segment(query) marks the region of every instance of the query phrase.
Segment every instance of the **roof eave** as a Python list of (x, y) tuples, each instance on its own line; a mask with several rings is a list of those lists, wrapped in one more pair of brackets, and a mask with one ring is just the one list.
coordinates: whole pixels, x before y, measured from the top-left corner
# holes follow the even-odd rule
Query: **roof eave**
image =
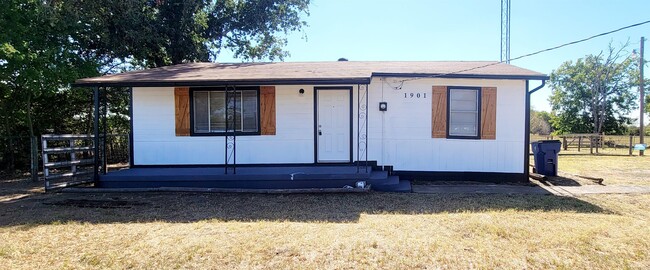
[(446, 74), (424, 73), (391, 73), (373, 72), (372, 75), (374, 77), (405, 77), (440, 78), (453, 78), (476, 79), (487, 79), (510, 80), (547, 80), (551, 77), (543, 74), (537, 75), (509, 75), (497, 74), (493, 75), (487, 74)]
[(170, 81), (130, 81), (126, 80), (122, 81), (78, 81), (72, 84), (72, 87), (165, 87), (182, 86), (191, 87), (214, 86), (239, 85), (293, 85), (310, 84), (325, 85), (348, 84), (370, 84), (370, 77), (359, 77), (357, 78), (339, 78), (317, 79), (276, 79), (242, 80), (220, 80)]

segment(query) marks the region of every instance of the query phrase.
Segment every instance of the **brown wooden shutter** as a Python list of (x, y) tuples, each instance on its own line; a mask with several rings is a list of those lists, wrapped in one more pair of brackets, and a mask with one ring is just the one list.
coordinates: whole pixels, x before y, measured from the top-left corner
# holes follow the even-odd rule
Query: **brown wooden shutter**
[(447, 130), (447, 86), (433, 86), (432, 92), (432, 138), (446, 138)]
[(481, 90), (481, 139), (487, 139), (492, 140), (496, 139), (496, 113), (497, 91), (497, 87), (483, 87)]
[(177, 87), (174, 89), (175, 105), (175, 132), (176, 136), (190, 136), (190, 108), (189, 87)]
[(261, 131), (261, 135), (276, 135), (276, 107), (275, 90), (275, 86), (260, 86), (260, 115)]

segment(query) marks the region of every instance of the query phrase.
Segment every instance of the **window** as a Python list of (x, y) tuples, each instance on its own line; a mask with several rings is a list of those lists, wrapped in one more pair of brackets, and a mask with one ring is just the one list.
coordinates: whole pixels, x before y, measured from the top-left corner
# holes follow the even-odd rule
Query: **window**
[(205, 134), (214, 135), (224, 135), (226, 131), (231, 131), (234, 129), (238, 134), (249, 135), (254, 135), (259, 134), (259, 88), (248, 88), (235, 91), (235, 96), (227, 103), (225, 89), (193, 90), (193, 133), (201, 135)]
[(479, 138), (479, 102), (480, 88), (450, 87), (449, 90), (449, 114), (448, 137), (453, 138)]

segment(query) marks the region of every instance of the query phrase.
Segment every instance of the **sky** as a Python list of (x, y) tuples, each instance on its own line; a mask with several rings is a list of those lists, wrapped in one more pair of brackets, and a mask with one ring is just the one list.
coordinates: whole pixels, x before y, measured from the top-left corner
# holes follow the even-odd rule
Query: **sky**
[[(501, 29), (501, 0), (312, 0), (309, 16), (303, 16), (308, 25), (302, 32), (289, 34), (286, 49), (291, 54), (283, 61), (335, 61), (342, 56), (352, 61), (498, 61), (500, 57)], [(511, 0), (511, 58), (584, 38), (650, 19), (650, 0), (631, 1), (593, 0)], [(650, 38), (650, 23), (588, 41), (510, 62), (517, 66), (548, 74), (565, 62), (606, 50), (611, 42), (616, 48), (629, 41), (627, 51), (638, 50), (641, 36)], [(534, 109), (550, 111), (548, 99), (551, 91), (546, 87), (531, 95), (531, 104)], [(226, 51), (217, 58), (218, 62), (241, 62)], [(650, 59), (650, 53), (646, 53), (645, 59)], [(531, 88), (539, 85), (532, 81)], [(638, 117), (638, 109), (632, 116)], [(650, 42), (646, 41), (646, 47), (650, 47)]]

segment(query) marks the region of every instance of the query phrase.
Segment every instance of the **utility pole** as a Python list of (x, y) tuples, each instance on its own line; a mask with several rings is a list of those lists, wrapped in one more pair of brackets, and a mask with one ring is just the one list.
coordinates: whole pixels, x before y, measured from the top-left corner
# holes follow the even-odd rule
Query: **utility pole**
[[(643, 73), (644, 67), (644, 44), (645, 38), (641, 36), (640, 45), (640, 79), (639, 83), (640, 99), (640, 117), (639, 119), (640, 125), (639, 129), (640, 133), (640, 138), (639, 143), (644, 145), (644, 106), (645, 108), (644, 101), (645, 97), (644, 96), (644, 71)], [(644, 151), (640, 150), (638, 155), (643, 156), (644, 155)]]

